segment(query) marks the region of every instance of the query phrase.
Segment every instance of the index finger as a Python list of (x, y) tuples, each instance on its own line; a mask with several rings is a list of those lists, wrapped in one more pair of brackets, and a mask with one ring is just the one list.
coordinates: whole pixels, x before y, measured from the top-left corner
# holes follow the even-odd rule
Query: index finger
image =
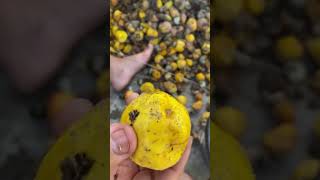
[(177, 173), (183, 173), (186, 165), (188, 161), (191, 151), (192, 144), (193, 140), (192, 136), (190, 136), (188, 143), (184, 152), (181, 158), (177, 164), (170, 168), (173, 170)]

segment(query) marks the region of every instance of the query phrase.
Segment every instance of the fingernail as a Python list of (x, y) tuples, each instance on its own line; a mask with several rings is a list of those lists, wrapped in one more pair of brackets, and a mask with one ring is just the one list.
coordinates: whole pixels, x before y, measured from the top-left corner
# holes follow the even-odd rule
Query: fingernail
[(129, 141), (124, 130), (122, 129), (116, 131), (111, 134), (111, 143), (112, 149), (114, 153), (120, 155), (128, 153), (130, 148)]

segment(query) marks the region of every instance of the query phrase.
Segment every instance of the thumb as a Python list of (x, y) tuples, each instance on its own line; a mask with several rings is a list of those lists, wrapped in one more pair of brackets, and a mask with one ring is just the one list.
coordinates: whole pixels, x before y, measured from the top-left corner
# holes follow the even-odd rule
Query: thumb
[(134, 152), (136, 148), (137, 144), (137, 139), (134, 131), (132, 127), (127, 125), (124, 125), (119, 123), (115, 123), (110, 126), (110, 173), (114, 174), (115, 173), (116, 173), (117, 168), (121, 162), (129, 158)]

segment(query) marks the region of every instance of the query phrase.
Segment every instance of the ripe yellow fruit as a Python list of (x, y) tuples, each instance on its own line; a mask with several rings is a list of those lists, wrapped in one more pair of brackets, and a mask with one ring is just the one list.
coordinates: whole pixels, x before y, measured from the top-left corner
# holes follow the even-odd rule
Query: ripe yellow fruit
[(156, 170), (163, 170), (173, 166), (179, 161), (186, 147), (190, 136), (191, 126), (190, 118), (188, 112), (184, 106), (171, 96), (161, 91), (157, 91), (152, 93), (143, 93), (126, 107), (121, 116), (121, 123), (130, 125), (134, 128), (138, 141), (137, 147), (135, 153), (131, 156), (132, 161), (140, 166)]
[(276, 52), (279, 57), (280, 59), (281, 57), (281, 61), (294, 60), (296, 60), (303, 56), (304, 51), (303, 47), (299, 40), (294, 36), (286, 36), (279, 39), (276, 44)]
[(148, 27), (147, 34), (146, 32), (147, 36), (152, 37), (158, 37), (158, 33), (157, 30), (154, 29), (150, 27), (149, 29)]
[(177, 99), (181, 104), (186, 105), (188, 100), (186, 96), (183, 95), (179, 95), (177, 98)]
[(192, 34), (188, 34), (187, 36), (186, 34), (186, 40), (189, 42), (194, 42), (195, 38), (196, 37)]
[(165, 58), (161, 55), (159, 54), (155, 56), (154, 61), (158, 64)]
[(157, 70), (153, 70), (152, 72), (152, 76), (155, 80), (159, 80), (161, 77), (161, 72)]
[(124, 46), (123, 51), (125, 53), (130, 53), (131, 52), (133, 48), (132, 45), (128, 44)]
[(234, 63), (235, 59), (236, 44), (232, 38), (223, 34), (218, 34), (217, 36), (216, 34), (213, 44), (213, 53), (215, 56), (215, 61), (213, 61), (214, 65), (218, 67), (228, 67), (232, 65)]
[(210, 166), (212, 174), (216, 179), (223, 180), (256, 180), (250, 163), (247, 157), (245, 152), (238, 142), (231, 136), (219, 128), (212, 122), (210, 125), (211, 142), (210, 147), (211, 151), (213, 151), (211, 157), (210, 155), (211, 166)]
[(190, 67), (193, 66), (193, 61), (191, 59), (187, 59), (186, 61), (188, 66)]
[(173, 62), (170, 64), (170, 65), (173, 71), (175, 71), (178, 67), (177, 63)]
[(180, 83), (184, 81), (184, 74), (180, 72), (177, 72), (175, 75), (175, 80)]
[(177, 40), (176, 43), (175, 50), (178, 52), (183, 52), (185, 48), (185, 42), (182, 40)]
[(155, 91), (155, 87), (154, 86), (151, 82), (144, 82), (146, 83), (142, 84), (140, 88), (141, 92), (150, 93), (154, 92)]
[(205, 75), (202, 73), (197, 73), (196, 75), (196, 79), (199, 81), (204, 81), (205, 79)]
[(240, 138), (243, 134), (245, 131), (247, 126), (246, 117), (244, 113), (237, 109), (233, 107), (229, 106), (218, 107), (213, 117), (215, 119), (214, 120), (219, 127), (228, 133), (237, 138)]
[(142, 10), (140, 10), (139, 13), (139, 17), (140, 19), (144, 19), (146, 17), (146, 13)]
[(192, 104), (192, 108), (196, 110), (201, 110), (202, 106), (203, 108), (203, 104), (202, 100), (199, 100), (197, 101)]
[(210, 117), (210, 112), (207, 111), (202, 114), (202, 119), (209, 119)]
[(210, 42), (204, 42), (201, 48), (202, 48), (202, 52), (205, 54), (209, 54), (210, 52)]
[(156, 3), (158, 9), (162, 8), (163, 7), (163, 3), (162, 0), (157, 0)]
[(185, 68), (187, 62), (185, 61), (187, 60), (181, 59), (177, 61), (177, 66), (180, 70), (181, 69)]
[(117, 21), (119, 21), (121, 19), (122, 13), (120, 10), (115, 10), (113, 14), (113, 18)]
[(128, 36), (126, 32), (122, 30), (117, 30), (114, 35), (117, 40), (121, 43), (125, 42), (127, 40)]
[(155, 38), (151, 40), (150, 43), (150, 44), (155, 45), (159, 44), (160, 40), (159, 38)]
[(163, 84), (166, 90), (170, 93), (176, 93), (177, 91), (177, 86), (173, 83), (169, 81), (165, 81), (167, 82), (163, 82), (165, 83)]
[(190, 31), (192, 32), (197, 30), (197, 20), (194, 18), (189, 18), (187, 21), (187, 25), (188, 29), (192, 30)]
[(264, 137), (263, 142), (266, 148), (271, 152), (277, 154), (282, 154), (287, 153), (292, 150), (296, 144), (297, 136), (297, 130), (292, 123), (284, 123), (265, 133)]

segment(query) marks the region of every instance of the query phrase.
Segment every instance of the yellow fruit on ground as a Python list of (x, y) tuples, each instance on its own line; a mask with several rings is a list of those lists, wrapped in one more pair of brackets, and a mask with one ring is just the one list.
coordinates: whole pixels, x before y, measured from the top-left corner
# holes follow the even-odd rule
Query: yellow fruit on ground
[(161, 72), (157, 70), (153, 70), (152, 72), (152, 76), (155, 80), (159, 80), (161, 77)]
[(118, 30), (115, 32), (115, 36), (117, 40), (121, 43), (125, 42), (127, 40), (128, 36), (126, 32), (122, 30)]
[(279, 39), (276, 44), (276, 52), (280, 59), (281, 58), (282, 58), (281, 61), (294, 60), (296, 60), (302, 57), (304, 50), (302, 45), (298, 39), (294, 36), (286, 36)]
[(201, 81), (205, 80), (205, 75), (202, 73), (197, 73), (196, 75), (196, 79), (199, 81)]
[(203, 55), (204, 54), (209, 54), (210, 52), (210, 42), (204, 42), (201, 48), (202, 48)]
[(187, 25), (188, 29), (192, 30), (190, 31), (192, 32), (197, 30), (197, 20), (194, 18), (189, 18), (187, 22)]
[(176, 164), (182, 156), (188, 142), (190, 136), (191, 124), (189, 114), (185, 107), (181, 104), (173, 97), (161, 91), (157, 91), (152, 93), (143, 93), (126, 107), (121, 116), (121, 123), (130, 125), (134, 128), (138, 141), (137, 148), (131, 159), (140, 166), (156, 170), (164, 170)]
[(187, 103), (187, 97), (183, 95), (179, 95), (177, 98), (177, 99), (181, 104), (186, 105)]
[(234, 62), (235, 60), (236, 44), (234, 40), (230, 37), (223, 34), (219, 34), (215, 36), (213, 43), (213, 54), (216, 56), (215, 61), (213, 61), (214, 65), (217, 67), (227, 67), (231, 66)]
[(146, 13), (142, 10), (140, 10), (139, 13), (139, 18), (144, 19), (146, 17)]
[(176, 93), (177, 92), (177, 88), (176, 84), (169, 81), (167, 81), (163, 83), (165, 89), (170, 93)]
[(115, 10), (113, 14), (113, 18), (117, 21), (119, 21), (121, 19), (122, 13), (120, 10)]
[(130, 53), (131, 52), (133, 48), (132, 45), (128, 44), (124, 46), (123, 51), (125, 53)]
[(161, 9), (159, 8), (163, 7), (163, 4), (162, 0), (157, 0), (156, 2), (157, 8)]
[(263, 142), (266, 148), (271, 152), (277, 154), (284, 154), (289, 152), (293, 150), (296, 144), (297, 138), (297, 130), (292, 123), (284, 123), (268, 131), (264, 134)]
[(181, 69), (185, 68), (187, 63), (186, 60), (182, 59), (181, 59), (177, 61), (177, 66), (180, 70)]
[(175, 80), (180, 83), (184, 81), (184, 74), (180, 72), (177, 72), (175, 75)]
[(157, 30), (156, 30), (152, 28), (148, 28), (147, 33), (146, 32), (147, 36), (152, 37), (158, 37), (158, 33)]
[(170, 65), (173, 71), (175, 71), (178, 67), (177, 63), (173, 62), (170, 64)]
[(217, 109), (213, 116), (214, 120), (219, 127), (228, 133), (237, 138), (240, 138), (243, 134), (245, 132), (247, 123), (245, 114), (239, 110), (233, 107), (229, 106), (223, 106), (225, 107), (221, 107), (217, 108)]
[(202, 100), (199, 100), (197, 101), (192, 104), (192, 108), (196, 110), (201, 110), (203, 106), (203, 104)]
[(159, 54), (155, 56), (154, 61), (158, 64), (165, 58), (161, 55)]
[(175, 50), (178, 52), (183, 52), (185, 48), (185, 42), (182, 40), (177, 40), (176, 43)]
[(189, 67), (193, 66), (193, 61), (191, 59), (187, 59), (186, 62)]
[(211, 141), (210, 148), (212, 152), (210, 157), (211, 165), (211, 173), (216, 180), (256, 180), (250, 163), (243, 149), (237, 141), (231, 136), (219, 128), (213, 123), (211, 123), (210, 126)]
[(192, 34), (188, 34), (187, 36), (186, 34), (186, 40), (189, 42), (194, 42), (195, 38), (196, 37)]
[(150, 82), (144, 82), (146, 83), (142, 84), (140, 88), (141, 92), (149, 93), (153, 93), (151, 92), (155, 91), (154, 85)]

